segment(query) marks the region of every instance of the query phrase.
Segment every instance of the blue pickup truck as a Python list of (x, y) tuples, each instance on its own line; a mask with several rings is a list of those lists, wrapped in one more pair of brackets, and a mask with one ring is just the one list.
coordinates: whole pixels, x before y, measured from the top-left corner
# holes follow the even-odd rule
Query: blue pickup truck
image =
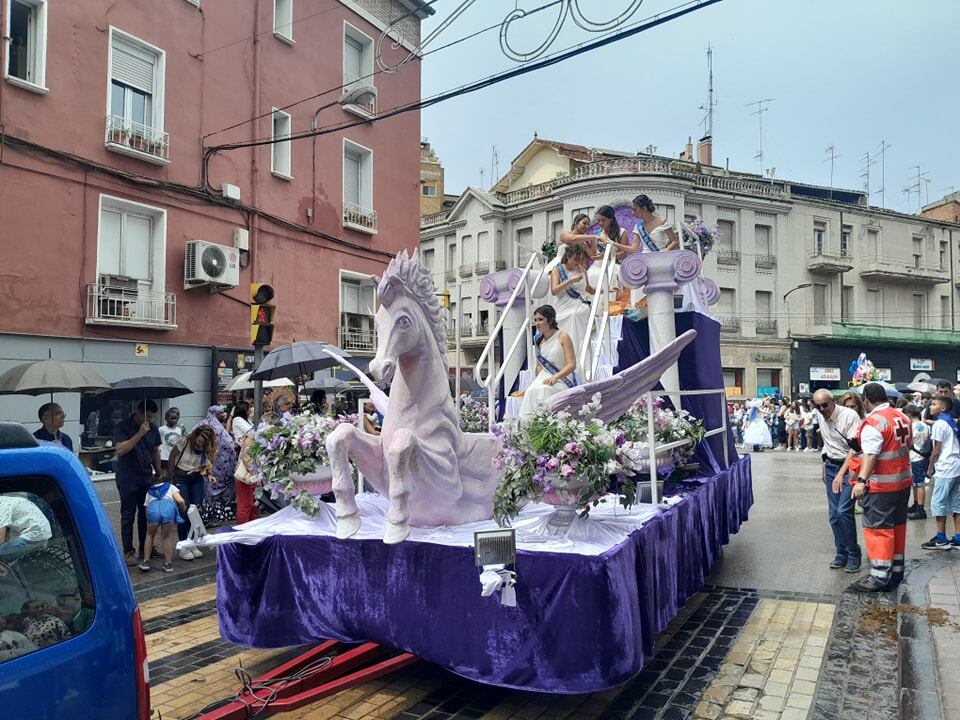
[(63, 448), (40, 446), (21, 424), (0, 423), (0, 709), (0, 715), (14, 719), (145, 720), (150, 717), (149, 675), (142, 622), (128, 574), (104, 510), (81, 464)]

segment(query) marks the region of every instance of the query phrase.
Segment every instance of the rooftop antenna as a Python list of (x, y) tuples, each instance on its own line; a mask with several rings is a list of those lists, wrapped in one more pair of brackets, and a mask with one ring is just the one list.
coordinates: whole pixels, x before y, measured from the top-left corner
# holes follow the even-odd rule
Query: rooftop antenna
[(878, 151), (880, 155), (881, 175), (881, 186), (879, 189), (881, 200), (880, 206), (885, 208), (885, 152), (892, 146), (881, 139), (881, 142), (878, 146)]
[[(928, 185), (931, 180), (927, 172), (921, 172), (921, 167), (918, 165), (908, 168), (916, 171), (916, 177), (911, 179), (911, 183), (906, 186), (905, 190), (911, 192), (915, 192), (917, 196), (917, 204), (918, 212), (923, 204), (921, 194), (926, 186), (927, 190), (927, 199), (928, 197)], [(908, 197), (908, 213), (909, 211), (909, 195)]]
[(484, 168), (480, 166), (479, 170), (480, 178), (480, 187), (481, 189), (485, 189), (484, 182)]
[(835, 146), (831, 143), (826, 147), (825, 152), (828, 156), (823, 162), (830, 161), (830, 199), (833, 200), (834, 178), (834, 174), (835, 160), (843, 155), (837, 154)]
[(708, 42), (707, 53), (708, 75), (708, 101), (706, 105), (699, 106), (699, 110), (706, 110), (702, 123), (705, 127), (705, 137), (713, 137), (713, 126), (714, 110), (717, 105), (714, 95), (712, 59), (712, 47)]
[(871, 191), (870, 182), (871, 167), (877, 164), (880, 161), (868, 151), (860, 158), (861, 168), (860, 177), (864, 179), (864, 183), (863, 186), (867, 193), (868, 205), (869, 205)]
[(760, 166), (760, 174), (763, 175), (764, 165), (763, 136), (763, 125), (762, 121), (763, 113), (769, 111), (767, 105), (776, 99), (768, 98), (745, 104), (746, 107), (756, 106), (757, 110), (749, 114), (758, 116), (759, 140), (759, 148), (758, 152), (754, 157), (759, 160)]
[(909, 187), (904, 187), (902, 191), (906, 197), (907, 203), (907, 213), (910, 214), (911, 210), (910, 196), (912, 192), (912, 188), (908, 186)]
[(499, 155), (496, 146), (492, 144), (491, 149), (491, 179), (499, 179)]

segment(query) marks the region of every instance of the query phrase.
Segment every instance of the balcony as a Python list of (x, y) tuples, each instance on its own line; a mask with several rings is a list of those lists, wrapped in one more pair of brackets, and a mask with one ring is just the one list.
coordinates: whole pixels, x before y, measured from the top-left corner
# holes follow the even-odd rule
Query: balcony
[(420, 223), (421, 228), (423, 228), (443, 223), (447, 218), (449, 211), (444, 211), (421, 216)]
[(721, 332), (739, 332), (740, 326), (740, 319), (735, 317), (719, 317), (721, 328)]
[(377, 233), (377, 214), (375, 210), (363, 207), (354, 203), (344, 202), (343, 227), (352, 229), (372, 235)]
[(460, 337), (473, 337), (473, 329), (471, 323), (463, 323), (460, 329)]
[(735, 266), (740, 264), (740, 252), (738, 251), (725, 248), (718, 248), (716, 257), (718, 265), (722, 265)]
[(928, 267), (915, 267), (907, 261), (879, 257), (873, 257), (864, 260), (860, 273), (861, 278), (895, 282), (932, 285), (950, 282), (950, 270)]
[(473, 265), (468, 263), (459, 266), (459, 277), (464, 278), (470, 277), (473, 273)]
[(759, 335), (777, 335), (777, 321), (774, 319), (768, 319), (766, 320), (756, 320), (756, 333)]
[(833, 322), (829, 327), (834, 338), (853, 341), (860, 345), (879, 345), (889, 347), (891, 343), (914, 346), (928, 350), (935, 347), (947, 349), (956, 347), (960, 342), (960, 331), (914, 327), (894, 327), (883, 325)]
[(489, 261), (480, 261), (474, 264), (474, 274), (479, 277), (482, 277), (490, 273), (489, 266)]
[(838, 274), (850, 271), (854, 267), (851, 258), (837, 252), (821, 250), (821, 251), (810, 254), (807, 259), (807, 270), (812, 273), (830, 275)]
[(105, 145), (106, 149), (158, 165), (169, 165), (169, 134), (145, 125), (134, 122), (121, 116), (111, 115), (106, 117)]
[(507, 266), (506, 260), (496, 260), (494, 263), (494, 271), (500, 271), (505, 270)]
[(96, 283), (90, 283), (87, 288), (87, 302), (85, 322), (92, 325), (104, 325), (145, 328), (161, 330), (173, 330), (177, 328), (176, 319), (176, 295), (171, 292), (141, 290), (134, 287)]
[(448, 284), (456, 282), (456, 272), (453, 270), (446, 270), (444, 276), (445, 280)]
[(370, 78), (364, 78), (349, 74), (345, 79), (344, 90), (338, 101), (342, 108), (348, 112), (364, 119), (372, 119), (377, 113), (377, 90)]
[(376, 352), (376, 333), (371, 331), (358, 330), (340, 327), (339, 330), (339, 344), (342, 350), (372, 354)]
[(775, 255), (757, 255), (755, 258), (755, 267), (758, 269), (771, 269), (775, 268), (777, 264)]

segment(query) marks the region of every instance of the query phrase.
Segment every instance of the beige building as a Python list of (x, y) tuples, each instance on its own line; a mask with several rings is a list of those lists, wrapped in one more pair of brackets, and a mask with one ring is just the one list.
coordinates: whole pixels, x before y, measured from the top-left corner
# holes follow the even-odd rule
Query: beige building
[(953, 223), (960, 223), (960, 192), (953, 192), (939, 200), (922, 207), (919, 213), (921, 217)]
[[(535, 138), (515, 159), (508, 173), (489, 192), (469, 187), (451, 209), (421, 219), (421, 249), (439, 287), (462, 299), (459, 308), (451, 304), (452, 315), (462, 311), (463, 364), (474, 364), (496, 320), (493, 308), (479, 299), (478, 285), (483, 276), (497, 269), (521, 265), (548, 239), (556, 239), (577, 212), (593, 213), (600, 204), (622, 205), (641, 192), (650, 196), (667, 219), (691, 221), (697, 216), (720, 229), (720, 241), (704, 260), (704, 275), (717, 281), (722, 296), (713, 310), (721, 322), (721, 352), (726, 384), (734, 395), (750, 396), (775, 389), (787, 394), (847, 384), (849, 362), (864, 351), (896, 381), (932, 365), (935, 375), (956, 378), (960, 369), (955, 311), (960, 225), (866, 206), (865, 193), (763, 178), (689, 160), (615, 152)], [(709, 159), (709, 140), (699, 145), (697, 156)], [(683, 156), (694, 155), (689, 143)]]

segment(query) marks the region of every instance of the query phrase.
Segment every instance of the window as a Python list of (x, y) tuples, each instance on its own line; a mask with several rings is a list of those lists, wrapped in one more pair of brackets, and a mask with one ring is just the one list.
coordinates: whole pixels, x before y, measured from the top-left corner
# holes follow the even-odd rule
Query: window
[(372, 233), (376, 232), (376, 214), (373, 208), (373, 154), (370, 150), (347, 140), (344, 140), (343, 179), (344, 225), (363, 231)]
[(110, 29), (109, 91), (107, 97), (107, 124), (106, 147), (111, 150), (161, 164), (166, 164), (169, 158), (168, 137), (164, 130), (164, 111), (165, 52), (114, 28)]
[(757, 390), (758, 394), (771, 394), (776, 391), (780, 390), (780, 369), (757, 368)]
[(926, 304), (927, 300), (926, 295), (915, 293), (913, 295), (913, 320), (915, 328), (924, 328), (926, 325)]
[(97, 270), (99, 282), (104, 285), (124, 287), (129, 290), (163, 290), (165, 281), (165, 245), (166, 215), (165, 210), (101, 195), (100, 202), (100, 220), (98, 241)]
[(951, 296), (945, 295), (941, 297), (941, 328), (945, 330), (952, 330), (952, 319)]
[(948, 262), (948, 245), (946, 241), (941, 241), (939, 244), (939, 270), (945, 270), (949, 268), (947, 268)]
[(813, 241), (813, 256), (819, 256), (823, 254), (825, 248), (826, 230), (826, 225), (822, 222), (814, 222)]
[(879, 231), (875, 229), (867, 229), (867, 253), (869, 258), (876, 258), (879, 254)]
[(913, 239), (913, 268), (919, 268), (922, 266), (923, 254), (923, 238), (914, 236)]
[(772, 227), (765, 225), (755, 225), (755, 233), (756, 255), (774, 255), (774, 250), (772, 243)]
[(840, 253), (841, 257), (849, 257), (851, 252), (852, 226), (845, 225), (841, 227), (840, 248)]
[(446, 268), (448, 272), (453, 272), (457, 265), (456, 257), (457, 247), (455, 239), (449, 239), (446, 248)]
[(0, 644), (0, 665), (13, 659), (57, 644), (83, 633), (92, 625), (95, 612), (95, 600), (84, 555), (63, 496), (57, 484), (47, 477), (13, 477), (0, 481), (0, 531), (4, 536), (0, 545), (0, 560), (9, 571), (0, 576), (0, 592), (7, 621)]
[(477, 233), (477, 258), (478, 262), (485, 263), (491, 258), (491, 249), (489, 246), (489, 231), (481, 231)]
[(718, 314), (724, 317), (732, 318), (736, 315), (735, 306), (735, 289), (721, 288), (717, 307), (718, 309)]
[(824, 325), (827, 321), (827, 286), (823, 284), (814, 284), (813, 288), (814, 302), (814, 312), (813, 323), (816, 325)]
[(554, 220), (551, 225), (551, 232), (550, 236), (555, 243), (559, 243), (559, 239), (562, 232), (564, 231), (563, 222), (562, 220)]
[(464, 235), (461, 240), (462, 260), (462, 265), (470, 266), (471, 271), (472, 269), (472, 264), (476, 262), (476, 248), (474, 243), (474, 239), (472, 235)]
[(370, 278), (342, 274), (340, 280), (340, 346), (346, 350), (373, 352), (375, 348), (374, 319), (375, 313), (375, 286)]
[(426, 268), (432, 272), (434, 272), (435, 267), (435, 250), (431, 248), (432, 249), (425, 249), (422, 254), (423, 264)]
[(866, 316), (865, 321), (870, 324), (878, 325), (883, 324), (883, 301), (881, 289), (867, 289), (867, 297)]
[(422, 196), (427, 197), (437, 197), (437, 189), (435, 185), (429, 184), (431, 185), (425, 184), (421, 186)]
[(717, 225), (720, 237), (718, 245), (721, 250), (731, 251), (735, 250), (734, 222), (727, 220), (718, 220)]
[(757, 319), (761, 321), (769, 321), (771, 318), (772, 293), (767, 291), (757, 291), (755, 295)]
[(725, 389), (736, 389), (735, 394), (742, 394), (743, 388), (744, 368), (722, 368), (723, 378), (723, 384)]
[(533, 237), (533, 229), (529, 227), (518, 229), (516, 234), (517, 252), (517, 266), (524, 267), (532, 255)]
[(289, 44), (293, 44), (293, 0), (274, 0), (274, 13), (273, 28), (274, 36), (283, 41)]
[(274, 107), (272, 117), (272, 132), (271, 137), (273, 141), (271, 148), (271, 170), (274, 175), (284, 179), (292, 179), (292, 160), (291, 156), (292, 142), (288, 139), (292, 132), (292, 120), (289, 114)]
[(841, 322), (851, 322), (851, 318), (853, 317), (853, 302), (854, 290), (853, 286), (843, 285), (841, 291)]
[(46, 92), (45, 83), (45, 64), (47, 25), (46, 14), (46, 0), (10, 0), (8, 8), (7, 25), (8, 34), (6, 74), (9, 81), (15, 84), (37, 92)]
[(344, 27), (343, 72), (343, 80), (346, 90), (353, 84), (374, 85), (373, 48), (373, 42), (371, 38), (349, 23), (345, 23)]

